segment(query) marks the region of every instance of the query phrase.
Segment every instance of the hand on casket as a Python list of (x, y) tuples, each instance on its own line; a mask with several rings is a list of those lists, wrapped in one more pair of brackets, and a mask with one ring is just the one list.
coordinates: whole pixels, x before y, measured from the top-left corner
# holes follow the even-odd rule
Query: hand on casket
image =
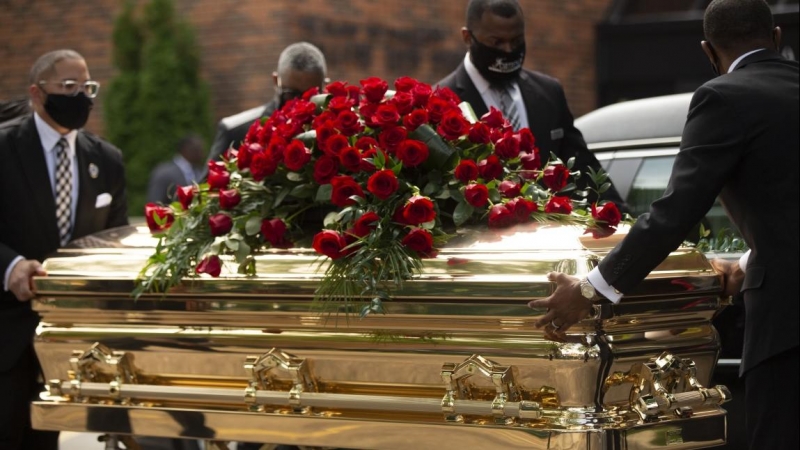
[(556, 282), (556, 289), (551, 295), (544, 299), (534, 300), (527, 305), (532, 308), (547, 308), (548, 312), (535, 323), (536, 328), (546, 327), (545, 331), (548, 337), (555, 340), (567, 340), (566, 331), (572, 326), (588, 316), (592, 309), (592, 302), (581, 294), (579, 279), (562, 273), (551, 272), (547, 275), (549, 280)]

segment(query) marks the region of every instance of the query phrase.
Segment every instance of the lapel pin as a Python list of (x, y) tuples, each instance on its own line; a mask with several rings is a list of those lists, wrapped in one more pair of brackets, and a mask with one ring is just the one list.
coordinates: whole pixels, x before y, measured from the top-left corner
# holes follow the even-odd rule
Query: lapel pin
[(95, 179), (97, 178), (99, 174), (99, 170), (98, 166), (93, 163), (90, 163), (88, 167), (88, 171), (91, 178)]

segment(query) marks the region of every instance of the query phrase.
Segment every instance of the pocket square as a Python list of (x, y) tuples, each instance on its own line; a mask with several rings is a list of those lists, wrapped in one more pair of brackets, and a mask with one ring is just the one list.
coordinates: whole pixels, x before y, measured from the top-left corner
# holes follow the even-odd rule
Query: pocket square
[(560, 139), (564, 137), (564, 132), (563, 128), (559, 128), (551, 130), (550, 135), (551, 133), (551, 140), (555, 140)]
[(110, 205), (112, 201), (112, 195), (108, 193), (102, 193), (97, 196), (95, 204), (95, 208), (101, 208)]

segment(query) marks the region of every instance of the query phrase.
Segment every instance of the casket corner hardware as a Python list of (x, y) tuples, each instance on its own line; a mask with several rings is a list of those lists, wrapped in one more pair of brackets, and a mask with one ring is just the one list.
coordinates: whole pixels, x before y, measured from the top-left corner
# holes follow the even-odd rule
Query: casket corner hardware
[(294, 414), (311, 414), (311, 407), (302, 405), (302, 393), (307, 392), (318, 392), (317, 384), (311, 373), (310, 364), (307, 360), (275, 348), (259, 356), (247, 356), (244, 365), (244, 369), (251, 376), (244, 394), (244, 401), (252, 411), (263, 411), (263, 405), (259, 405), (257, 401), (257, 391), (262, 390), (276, 390), (274, 375), (269, 372), (278, 367), (288, 372), (291, 378), (291, 387), (288, 394), (288, 402)]
[(59, 379), (48, 380), (47, 387), (50, 396), (57, 397), (68, 397), (76, 401), (86, 396), (83, 387), (85, 383), (101, 384), (107, 383), (106, 391), (102, 396), (116, 402), (125, 404), (130, 400), (122, 396), (122, 385), (138, 384), (139, 372), (134, 363), (134, 354), (126, 352), (113, 350), (98, 342), (96, 342), (86, 350), (73, 350), (70, 360), (69, 380), (65, 382)]

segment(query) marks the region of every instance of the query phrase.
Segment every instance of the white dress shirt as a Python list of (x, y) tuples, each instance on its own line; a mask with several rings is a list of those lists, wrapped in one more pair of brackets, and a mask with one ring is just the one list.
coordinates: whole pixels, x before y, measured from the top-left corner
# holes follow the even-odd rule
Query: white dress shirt
[[(481, 96), (488, 111), (492, 106), (501, 111), (499, 97), (495, 90), (491, 87), (489, 82), (482, 76), (472, 62), (468, 52), (464, 60), (465, 70)], [(529, 127), (529, 125), (526, 108), (521, 93), (518, 83), (514, 80), (507, 89), (516, 106), (520, 129)]]

